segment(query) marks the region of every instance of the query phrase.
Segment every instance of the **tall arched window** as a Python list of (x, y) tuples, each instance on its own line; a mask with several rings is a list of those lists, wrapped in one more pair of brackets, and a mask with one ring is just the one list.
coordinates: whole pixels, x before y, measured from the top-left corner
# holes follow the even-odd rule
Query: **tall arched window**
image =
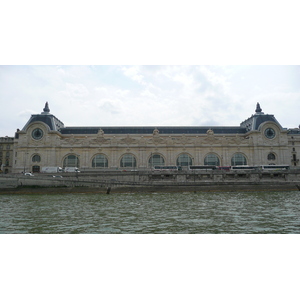
[(192, 165), (192, 158), (187, 154), (182, 154), (178, 156), (176, 163), (177, 166), (187, 166)]
[(234, 154), (231, 160), (231, 164), (232, 166), (241, 165), (247, 165), (247, 160), (245, 156), (241, 153), (238, 153)]
[(210, 154), (206, 155), (206, 156), (204, 160), (204, 165), (220, 166), (218, 165), (220, 165), (220, 161), (217, 155), (213, 154)]
[(136, 158), (131, 154), (125, 154), (121, 159), (120, 163), (120, 167), (122, 168), (131, 167), (135, 168), (136, 166)]
[(93, 158), (92, 163), (92, 167), (95, 168), (107, 168), (108, 166), (108, 161), (105, 155), (101, 154), (100, 154), (98, 155), (97, 155)]
[(79, 161), (79, 157), (75, 155), (69, 155), (64, 159), (63, 164), (63, 168), (68, 167), (75, 167), (79, 168), (80, 163)]
[(276, 158), (274, 153), (269, 153), (267, 157), (268, 160), (275, 160)]
[(148, 163), (149, 167), (162, 166), (166, 165), (165, 164), (165, 161), (163, 157), (159, 154), (152, 154), (150, 158)]
[(40, 162), (41, 160), (41, 159), (40, 155), (37, 155), (37, 154), (32, 157), (32, 162)]

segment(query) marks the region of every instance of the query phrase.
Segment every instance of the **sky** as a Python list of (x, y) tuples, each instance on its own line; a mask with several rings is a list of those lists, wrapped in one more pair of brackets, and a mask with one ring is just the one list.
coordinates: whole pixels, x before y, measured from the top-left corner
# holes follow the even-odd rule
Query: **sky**
[(0, 104), (4, 108), (0, 121), (0, 136), (13, 136), (17, 128), (22, 129), (32, 114), (42, 113), (46, 101), (49, 105), (50, 112), (63, 122), (65, 126), (157, 126), (161, 125), (180, 126), (237, 126), (254, 113), (258, 101), (265, 114), (273, 114), (284, 128), (294, 128), (299, 126), (300, 122), (299, 114), (300, 108), (300, 66), (294, 65), (263, 66), (249, 65), (217, 66), (203, 65), (26, 65), (1, 65), (0, 70)]

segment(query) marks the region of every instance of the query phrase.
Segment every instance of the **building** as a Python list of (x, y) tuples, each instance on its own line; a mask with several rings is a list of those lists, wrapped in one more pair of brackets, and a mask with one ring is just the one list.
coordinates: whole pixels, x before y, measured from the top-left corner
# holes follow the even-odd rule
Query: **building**
[(300, 128), (290, 129), (283, 128), (273, 115), (263, 113), (258, 103), (254, 114), (238, 126), (163, 126), (153, 127), (149, 126), (119, 127), (65, 127), (63, 123), (51, 113), (47, 102), (41, 114), (32, 115), (21, 131), (17, 131), (14, 139), (13, 172), (40, 172), (44, 166), (77, 167), (83, 170), (112, 169), (117, 170), (148, 169), (158, 165), (178, 165), (184, 168), (190, 165), (214, 165), (218, 166), (286, 164), (292, 166), (299, 166), (298, 155), (300, 151)]
[(0, 137), (0, 173), (11, 173), (12, 171), (13, 157), (13, 153), (14, 139), (15, 138), (6, 136), (7, 137)]

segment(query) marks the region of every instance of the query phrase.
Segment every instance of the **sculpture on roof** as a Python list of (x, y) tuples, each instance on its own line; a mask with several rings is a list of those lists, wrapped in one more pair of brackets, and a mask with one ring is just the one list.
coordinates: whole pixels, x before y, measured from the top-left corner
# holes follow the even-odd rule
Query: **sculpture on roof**
[(153, 135), (155, 136), (159, 135), (159, 131), (156, 127), (153, 131)]
[(258, 102), (256, 108), (255, 112), (257, 113), (261, 113), (262, 111), (262, 110), (259, 103)]
[(48, 114), (50, 111), (49, 106), (47, 101), (45, 104), (44, 110), (43, 108), (44, 113), (42, 114)]

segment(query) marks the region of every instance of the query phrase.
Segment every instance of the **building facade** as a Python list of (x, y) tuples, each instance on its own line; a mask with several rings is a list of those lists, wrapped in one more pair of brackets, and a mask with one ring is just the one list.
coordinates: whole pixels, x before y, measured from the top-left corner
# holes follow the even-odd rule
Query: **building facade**
[(42, 168), (47, 166), (68, 167), (77, 167), (81, 170), (116, 169), (120, 170), (149, 169), (156, 166), (175, 165), (185, 168), (191, 165), (212, 165), (221, 166), (244, 165), (266, 165), (273, 164), (280, 165), (299, 166), (300, 140), (300, 128), (290, 129), (283, 128), (273, 115), (264, 114), (258, 103), (254, 114), (238, 126), (185, 126), (175, 127), (171, 126), (143, 127), (65, 127), (63, 123), (51, 113), (47, 102), (42, 113), (32, 115), (22, 130), (16, 130), (13, 146), (12, 172), (41, 172)]
[(6, 136), (7, 137), (1, 137), (0, 140), (0, 173), (11, 173), (12, 171), (13, 158), (13, 154), (14, 138)]

